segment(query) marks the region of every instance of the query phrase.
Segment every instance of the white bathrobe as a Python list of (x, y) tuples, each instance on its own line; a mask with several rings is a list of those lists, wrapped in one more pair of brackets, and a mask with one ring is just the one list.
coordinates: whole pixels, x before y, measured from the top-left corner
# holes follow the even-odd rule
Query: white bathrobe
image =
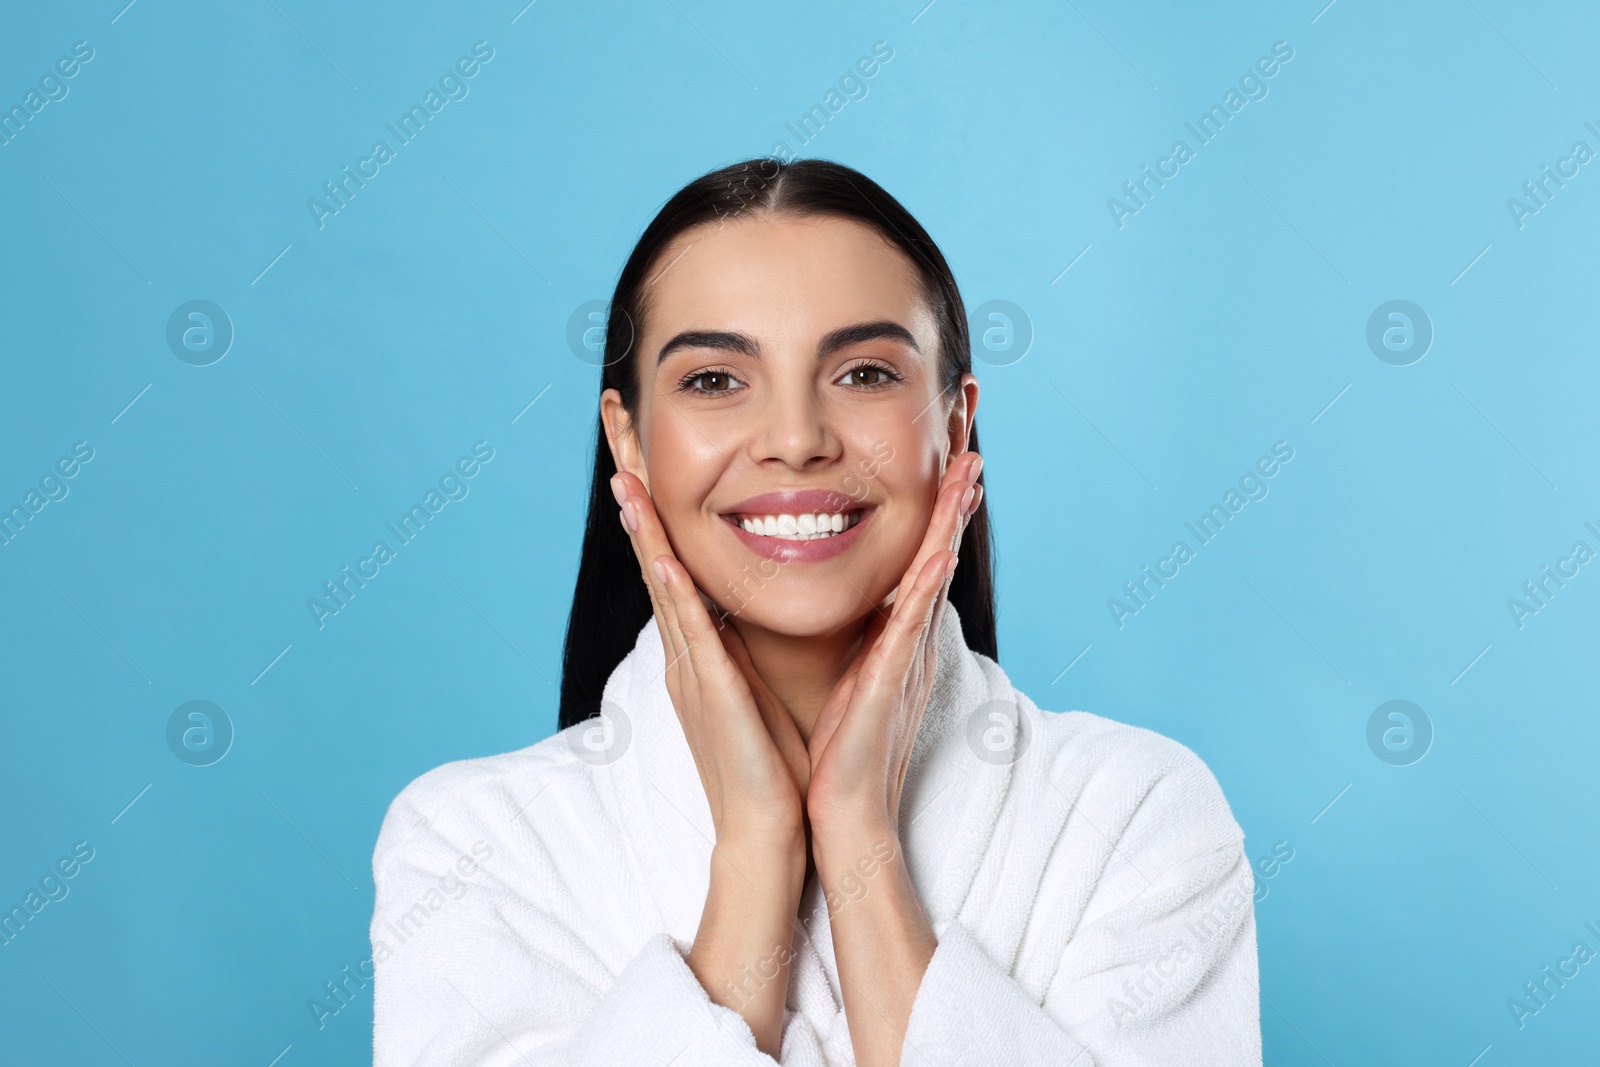
[[(966, 648), (956, 610), (947, 606), (938, 638), (938, 670), (905, 783), (900, 828), (902, 855), (939, 941), (914, 1000), (903, 1047), (903, 1065), (1193, 1066), (1261, 1064), (1253, 874), (1238, 826), (1213, 774), (1188, 748), (1159, 734), (1082, 712), (1044, 713), (1011, 685), (997, 663)], [(606, 720), (592, 719), (517, 752), (443, 765), (410, 783), (387, 812), (374, 856), (375, 1066), (672, 1067), (772, 1064), (737, 1011), (712, 1002), (686, 963), (708, 889), (713, 830), (709, 806), (665, 685), (663, 648), (653, 617), (605, 686)], [(788, 983), (780, 1063), (797, 1067), (854, 1065), (830, 932), (827, 906), (813, 878), (805, 888), (788, 966), (752, 959), (749, 980)], [(853, 891), (872, 892), (870, 875)]]

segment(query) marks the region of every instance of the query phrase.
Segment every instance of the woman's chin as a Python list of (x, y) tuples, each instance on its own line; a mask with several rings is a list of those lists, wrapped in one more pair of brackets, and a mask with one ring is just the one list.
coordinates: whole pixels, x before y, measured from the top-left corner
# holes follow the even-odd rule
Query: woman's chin
[(831, 589), (810, 589), (798, 592), (768, 588), (742, 600), (729, 597), (717, 598), (724, 610), (743, 625), (756, 627), (777, 635), (796, 638), (818, 638), (855, 628), (874, 608), (862, 594), (847, 586), (842, 591)]

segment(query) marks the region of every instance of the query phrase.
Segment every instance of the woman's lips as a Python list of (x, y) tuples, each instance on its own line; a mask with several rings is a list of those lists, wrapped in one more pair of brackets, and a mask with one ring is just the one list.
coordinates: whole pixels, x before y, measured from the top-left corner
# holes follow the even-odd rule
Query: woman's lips
[(867, 526), (877, 509), (873, 506), (861, 510), (860, 518), (853, 526), (830, 536), (805, 540), (793, 540), (749, 532), (742, 528), (736, 514), (723, 514), (722, 517), (734, 534), (749, 548), (757, 554), (780, 563), (803, 562), (818, 562), (832, 558), (847, 550), (859, 540), (863, 528)]

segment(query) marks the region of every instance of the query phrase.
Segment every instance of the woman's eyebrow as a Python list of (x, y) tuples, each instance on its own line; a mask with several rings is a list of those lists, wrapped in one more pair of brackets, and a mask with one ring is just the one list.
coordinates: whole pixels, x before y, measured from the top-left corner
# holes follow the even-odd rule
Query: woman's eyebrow
[[(818, 346), (818, 358), (822, 359), (842, 348), (869, 340), (890, 339), (902, 342), (920, 354), (921, 350), (911, 332), (901, 324), (886, 319), (842, 327), (827, 334)], [(657, 363), (661, 363), (672, 353), (681, 349), (706, 348), (737, 352), (756, 359), (760, 358), (759, 344), (748, 335), (730, 331), (682, 331), (664, 344), (658, 354)]]
[(910, 331), (901, 324), (886, 319), (847, 326), (833, 331), (826, 335), (819, 346), (818, 357), (823, 359), (838, 349), (862, 342), (879, 339), (888, 339), (901, 341), (920, 354), (921, 350)]
[(674, 352), (683, 349), (708, 348), (738, 352), (754, 358), (759, 358), (759, 347), (754, 339), (745, 334), (726, 331), (682, 331), (663, 345), (658, 355), (658, 365)]

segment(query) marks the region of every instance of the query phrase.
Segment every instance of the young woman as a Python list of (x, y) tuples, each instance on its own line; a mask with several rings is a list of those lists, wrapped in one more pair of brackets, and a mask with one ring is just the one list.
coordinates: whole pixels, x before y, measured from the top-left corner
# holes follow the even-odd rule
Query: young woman
[(652, 1065), (1259, 1064), (1261, 1060), (1252, 872), (1239, 828), (1213, 775), (1189, 749), (1158, 734), (1081, 712), (1042, 713), (998, 667), (990, 537), (974, 420), (979, 394), (961, 296), (940, 249), (902, 206), (863, 174), (831, 162), (753, 160), (702, 176), (667, 201), (626, 262), (610, 305), (589, 512), (566, 644), (559, 734), (516, 753), (448, 764), (415, 780), (390, 807), (374, 856), (375, 1063), (387, 1065)]

